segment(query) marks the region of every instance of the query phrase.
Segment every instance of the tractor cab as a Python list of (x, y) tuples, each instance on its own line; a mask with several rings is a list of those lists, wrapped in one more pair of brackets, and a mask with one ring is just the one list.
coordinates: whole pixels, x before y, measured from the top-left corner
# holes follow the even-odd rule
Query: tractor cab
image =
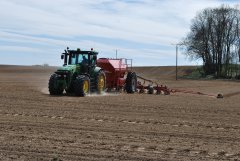
[(63, 58), (64, 62), (63, 66), (68, 66), (75, 65), (79, 67), (80, 67), (81, 71), (78, 72), (88, 73), (90, 72), (90, 68), (92, 68), (96, 67), (96, 63), (97, 57), (98, 52), (93, 51), (93, 49), (90, 50), (92, 51), (82, 51), (78, 48), (77, 50), (69, 50), (68, 47), (66, 51), (65, 49), (65, 53), (62, 53), (61, 58), (62, 60)]

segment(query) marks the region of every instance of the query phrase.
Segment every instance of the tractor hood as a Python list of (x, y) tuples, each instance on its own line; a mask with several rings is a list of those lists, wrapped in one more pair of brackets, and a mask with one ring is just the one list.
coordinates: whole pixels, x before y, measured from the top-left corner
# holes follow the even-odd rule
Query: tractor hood
[(57, 69), (59, 70), (56, 71), (67, 71), (74, 72), (76, 69), (76, 65), (66, 65), (64, 66), (63, 66)]

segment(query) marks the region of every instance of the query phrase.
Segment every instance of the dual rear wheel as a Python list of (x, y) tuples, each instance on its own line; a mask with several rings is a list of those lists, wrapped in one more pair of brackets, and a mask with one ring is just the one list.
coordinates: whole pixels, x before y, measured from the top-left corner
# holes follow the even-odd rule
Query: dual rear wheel
[[(90, 78), (88, 76), (82, 75), (77, 77), (74, 83), (74, 92), (76, 96), (80, 96), (83, 97), (89, 94), (90, 94), (91, 89)], [(105, 90), (106, 86), (106, 80), (105, 73), (103, 71), (99, 71), (96, 76), (95, 79), (95, 90), (98, 94), (102, 94)]]

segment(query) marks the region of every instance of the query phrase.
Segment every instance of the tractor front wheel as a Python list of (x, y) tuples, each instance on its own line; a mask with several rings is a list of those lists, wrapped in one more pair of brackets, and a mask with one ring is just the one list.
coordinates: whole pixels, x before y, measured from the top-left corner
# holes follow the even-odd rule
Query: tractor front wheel
[(63, 89), (58, 83), (58, 78), (57, 74), (52, 74), (49, 80), (48, 86), (50, 95), (61, 95), (63, 93)]
[(89, 94), (90, 88), (90, 81), (88, 77), (86, 76), (78, 76), (75, 81), (74, 84), (74, 92), (76, 96), (84, 97), (85, 96), (88, 94)]
[(129, 72), (127, 75), (125, 88), (127, 93), (133, 93), (137, 91), (137, 77), (135, 72)]

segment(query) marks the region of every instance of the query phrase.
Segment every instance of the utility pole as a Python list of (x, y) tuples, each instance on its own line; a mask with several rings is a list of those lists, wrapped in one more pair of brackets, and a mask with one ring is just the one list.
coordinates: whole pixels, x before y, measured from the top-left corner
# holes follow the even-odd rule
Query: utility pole
[(178, 80), (178, 45), (183, 45), (181, 44), (172, 44), (170, 45), (175, 45), (176, 49), (176, 80)]
[(176, 80), (178, 80), (178, 44), (176, 44)]
[(117, 56), (118, 52), (117, 54), (118, 50), (116, 48), (116, 58), (117, 60)]

